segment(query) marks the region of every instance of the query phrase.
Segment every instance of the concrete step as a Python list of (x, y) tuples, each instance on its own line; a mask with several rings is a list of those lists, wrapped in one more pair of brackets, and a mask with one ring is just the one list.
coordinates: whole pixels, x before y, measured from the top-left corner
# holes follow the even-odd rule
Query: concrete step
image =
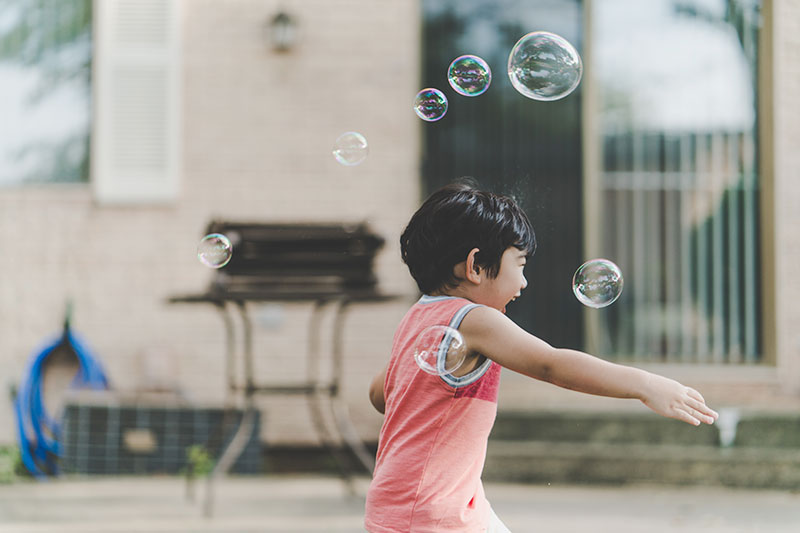
[(697, 446), (639, 444), (615, 445), (592, 443), (515, 442), (492, 440), (489, 445), (483, 479), (490, 481), (571, 484), (609, 484), (648, 483), (678, 485), (712, 485), (749, 488), (800, 490), (800, 451), (784, 449), (746, 448), (720, 448)]
[[(490, 438), (483, 478), (487, 481), (568, 484), (594, 484), (617, 485), (632, 483), (645, 483), (669, 485), (701, 485), (800, 491), (800, 416), (793, 413), (738, 413), (726, 410), (717, 425), (694, 427), (647, 412), (512, 412), (500, 411)], [(264, 445), (264, 471), (268, 473), (314, 472), (337, 475), (336, 463), (328, 452), (317, 446), (304, 447)], [(360, 471), (357, 461), (345, 448), (341, 452)], [(377, 445), (370, 442), (370, 448), (373, 454)]]
[(793, 413), (745, 413), (725, 411), (716, 425), (695, 427), (647, 413), (572, 413), (500, 412), (490, 439), (484, 476), (485, 480), (539, 483), (572, 483), (601, 484), (654, 483), (676, 485), (696, 484), (754, 488), (800, 490), (800, 416)]
[(494, 439), (508, 441), (590, 442), (611, 444), (636, 442), (643, 443), (666, 443), (692, 445), (716, 445), (718, 441), (718, 429), (708, 426), (693, 427), (677, 421), (647, 414), (617, 413), (556, 413), (502, 412), (498, 414), (491, 436)]
[(491, 435), (492, 439), (510, 441), (587, 442), (614, 444), (643, 443), (707, 446), (735, 446), (781, 448), (800, 448), (800, 414), (788, 413), (743, 412), (730, 409), (723, 409), (716, 424), (696, 427), (674, 420), (661, 417), (648, 412), (637, 413), (591, 412), (499, 412)]

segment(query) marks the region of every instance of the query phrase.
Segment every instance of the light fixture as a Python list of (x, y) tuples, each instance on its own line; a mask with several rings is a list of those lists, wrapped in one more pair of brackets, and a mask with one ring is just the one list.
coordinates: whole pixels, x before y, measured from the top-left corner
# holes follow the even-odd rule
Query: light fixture
[(268, 26), (269, 39), (274, 50), (278, 52), (287, 52), (294, 46), (296, 39), (296, 21), (285, 12), (281, 10), (269, 21)]

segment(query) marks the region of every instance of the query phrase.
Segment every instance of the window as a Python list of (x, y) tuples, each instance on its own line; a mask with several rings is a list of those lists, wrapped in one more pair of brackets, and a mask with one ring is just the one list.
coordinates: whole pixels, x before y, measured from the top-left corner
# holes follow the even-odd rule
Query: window
[(0, 118), (0, 187), (32, 183), (87, 182), (89, 173), (89, 147), (91, 120), (90, 86), (92, 35), (92, 0), (0, 0)]
[(173, 0), (0, 0), (0, 114), (3, 118), (0, 133), (0, 185), (90, 181), (96, 201), (107, 204), (158, 203), (176, 200), (178, 194), (180, 150), (180, 124), (179, 1)]
[(599, 353), (626, 359), (727, 364), (758, 362), (760, 356), (759, 203), (757, 116), (757, 71), (760, 10), (759, 0), (597, 0), (592, 3), (592, 55), (597, 111), (595, 132), (600, 136), (597, 162), (600, 172), (587, 178), (597, 218), (587, 224), (586, 244), (591, 253), (614, 260), (625, 274), (625, 288), (619, 302), (599, 313), (591, 313), (589, 339)]
[[(423, 139), (422, 160), (423, 190), (429, 192), (461, 176), (473, 176), (486, 189), (514, 196), (528, 213), (537, 235), (538, 249), (524, 271), (529, 283), (524, 297), (508, 306), (509, 315), (525, 328), (555, 345), (576, 348), (583, 347), (582, 307), (572, 295), (571, 280), (575, 269), (580, 265), (583, 224), (581, 124), (581, 86), (564, 100), (541, 102), (525, 98), (513, 88), (507, 74), (508, 55), (517, 40), (532, 31), (545, 30), (559, 34), (581, 50), (583, 42), (581, 1), (574, 0), (424, 0), (423, 5), (422, 76), (419, 88), (436, 87), (445, 93), (449, 101), (448, 113), (438, 122), (420, 124)], [(487, 61), (492, 71), (492, 84), (485, 93), (477, 97), (459, 96), (447, 83), (447, 70), (451, 61), (462, 54), (474, 54)]]
[(95, 199), (102, 204), (147, 204), (171, 202), (178, 198), (180, 169), (180, 85), (181, 67), (179, 52), (179, 0), (104, 0), (95, 3), (95, 29), (94, 86), (96, 90), (94, 104), (97, 114), (93, 127), (94, 138), (92, 154), (92, 183)]

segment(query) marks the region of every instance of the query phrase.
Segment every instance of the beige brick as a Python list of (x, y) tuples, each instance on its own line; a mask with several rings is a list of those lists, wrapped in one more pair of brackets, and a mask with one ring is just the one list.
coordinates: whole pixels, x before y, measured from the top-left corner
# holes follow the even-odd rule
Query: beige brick
[[(279, 222), (302, 221), (367, 221), (388, 240), (376, 263), (381, 286), (388, 291), (413, 292), (413, 285), (398, 259), (398, 229), (417, 205), (419, 192), (418, 159), (419, 126), (408, 104), (417, 90), (418, 18), (416, 2), (381, 2), (379, 7), (370, 0), (301, 1), (282, 4), (300, 24), (297, 49), (281, 55), (270, 50), (263, 27), (279, 3), (247, 0), (183, 1), (182, 133), (183, 165), (180, 199), (168, 207), (97, 207), (87, 186), (59, 186), (4, 190), (0, 196), (0, 227), (10, 239), (0, 267), (5, 283), (0, 286), (0, 315), (7, 333), (0, 338), (0, 357), (7, 383), (19, 381), (30, 353), (60, 330), (65, 299), (74, 299), (74, 326), (107, 368), (115, 388), (131, 391), (147, 381), (147, 358), (172, 357), (163, 368), (178, 372), (177, 382), (190, 398), (200, 403), (221, 402), (225, 395), (223, 326), (213, 307), (171, 306), (165, 303), (170, 295), (204, 290), (212, 274), (195, 260), (196, 244), (210, 218), (222, 218)], [(367, 374), (379, 371), (399, 313), (394, 312), (352, 313), (347, 334), (364, 327), (382, 334), (359, 336), (359, 343), (348, 340), (346, 401), (365, 405)], [(286, 325), (279, 331), (259, 332), (255, 366), (260, 379), (302, 377), (308, 306), (295, 306), (286, 312)], [(314, 440), (301, 400), (263, 400), (269, 413), (265, 436), (290, 442)], [(330, 152), (337, 136), (348, 129), (363, 132), (371, 143), (371, 155), (360, 167), (346, 168), (336, 163)], [(10, 402), (0, 399), (0, 443), (13, 441), (15, 433)], [(372, 436), (378, 433), (374, 417), (364, 430)]]
[(800, 166), (800, 152), (796, 149), (800, 138), (800, 101), (797, 96), (800, 92), (800, 5), (792, 0), (774, 0), (774, 102), (775, 108), (774, 145), (774, 200), (776, 267), (774, 283), (776, 287), (777, 354), (784, 385), (794, 392), (800, 392), (800, 336), (797, 332), (797, 325), (800, 321), (800, 309), (797, 305), (800, 295), (800, 283), (794, 272), (800, 259), (800, 212), (797, 208), (800, 203), (800, 190), (797, 170)]

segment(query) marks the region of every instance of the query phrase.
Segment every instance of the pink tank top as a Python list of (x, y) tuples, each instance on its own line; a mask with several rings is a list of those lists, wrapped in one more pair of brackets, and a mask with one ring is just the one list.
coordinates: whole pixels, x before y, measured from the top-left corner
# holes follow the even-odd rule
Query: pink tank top
[(396, 330), (384, 388), (386, 405), (384, 422), (380, 433), (376, 464), (366, 503), (365, 526), (370, 533), (485, 532), (490, 512), (481, 481), (488, 437), (496, 416), (497, 396), (501, 367), (488, 359), (477, 369), (462, 377), (433, 375), (420, 370), (413, 357), (414, 343), (420, 332), (431, 325), (446, 325), (457, 328), (465, 315), (478, 305), (461, 298), (423, 296), (408, 312)]

